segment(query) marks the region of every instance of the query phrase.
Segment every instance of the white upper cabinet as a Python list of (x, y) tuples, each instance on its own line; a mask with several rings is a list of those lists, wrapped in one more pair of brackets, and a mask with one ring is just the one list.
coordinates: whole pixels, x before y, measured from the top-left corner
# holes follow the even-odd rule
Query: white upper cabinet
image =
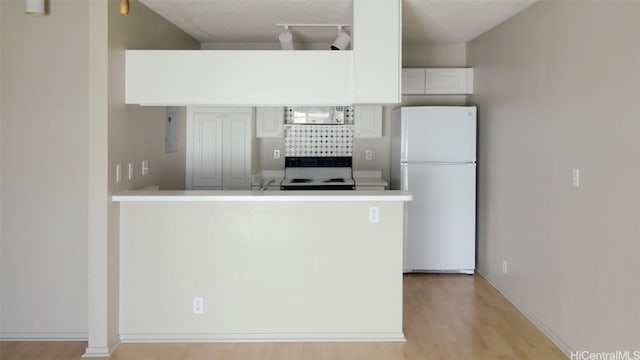
[(402, 93), (406, 95), (418, 94), (439, 95), (473, 94), (473, 68), (407, 68), (402, 70), (402, 78), (403, 82), (402, 89)]
[(249, 189), (251, 181), (251, 127), (253, 116), (252, 108), (187, 107), (187, 146), (186, 189)]
[(455, 69), (439, 68), (441, 69), (431, 68), (427, 68), (425, 71), (425, 86), (426, 94), (473, 94), (473, 69), (461, 68)]
[(425, 68), (406, 68), (402, 70), (402, 94), (425, 94)]
[(276, 107), (256, 107), (256, 137), (261, 138), (268, 138), (283, 137), (284, 111), (284, 107), (280, 106)]
[(382, 106), (367, 106), (361, 105), (354, 108), (355, 114), (355, 122), (354, 137), (359, 138), (382, 138)]
[(400, 76), (401, 68), (401, 0), (354, 0), (353, 46), (354, 56), (353, 72), (354, 104), (393, 104), (401, 102)]

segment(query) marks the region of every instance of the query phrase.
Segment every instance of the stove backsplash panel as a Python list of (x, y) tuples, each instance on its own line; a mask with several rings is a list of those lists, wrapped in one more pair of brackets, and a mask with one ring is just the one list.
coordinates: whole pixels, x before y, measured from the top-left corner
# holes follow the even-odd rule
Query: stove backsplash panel
[(353, 137), (354, 129), (352, 125), (285, 125), (285, 156), (290, 157), (322, 157), (353, 156)]

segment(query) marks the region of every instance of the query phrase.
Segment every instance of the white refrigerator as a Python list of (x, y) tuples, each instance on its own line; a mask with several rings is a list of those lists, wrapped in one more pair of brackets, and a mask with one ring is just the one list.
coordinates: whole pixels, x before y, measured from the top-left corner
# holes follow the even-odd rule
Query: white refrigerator
[(448, 272), (473, 274), (475, 270), (476, 228), (476, 107), (417, 106), (394, 109), (392, 120), (392, 134), (391, 189), (410, 191), (413, 195), (413, 201), (405, 203), (404, 250), (404, 272)]

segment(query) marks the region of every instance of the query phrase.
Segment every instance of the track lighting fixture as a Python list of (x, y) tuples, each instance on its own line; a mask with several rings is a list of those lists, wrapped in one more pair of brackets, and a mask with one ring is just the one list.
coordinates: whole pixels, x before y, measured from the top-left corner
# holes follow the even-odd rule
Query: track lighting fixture
[(279, 39), (280, 45), (282, 50), (294, 50), (293, 40), (291, 32), (289, 32), (289, 27), (337, 27), (338, 31), (338, 36), (331, 45), (331, 50), (345, 50), (349, 46), (351, 39), (350, 35), (343, 31), (343, 27), (350, 27), (350, 24), (277, 24), (275, 25), (284, 27), (284, 31), (279, 35)]

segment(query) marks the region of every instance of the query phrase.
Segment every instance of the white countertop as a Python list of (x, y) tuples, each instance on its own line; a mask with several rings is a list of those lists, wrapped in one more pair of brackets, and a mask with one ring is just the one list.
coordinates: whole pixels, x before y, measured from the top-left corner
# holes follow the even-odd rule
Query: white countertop
[(356, 183), (356, 187), (359, 186), (375, 186), (384, 187), (388, 186), (388, 182), (382, 178), (382, 171), (376, 170), (353, 170), (353, 176)]
[(381, 178), (361, 177), (355, 177), (354, 179), (356, 183), (356, 186), (360, 185), (361, 186), (388, 186), (388, 182), (380, 177)]
[(308, 191), (223, 191), (188, 190), (180, 191), (136, 190), (138, 191), (125, 191), (112, 196), (112, 201), (121, 202), (186, 201), (233, 202), (258, 202), (262, 201), (269, 202), (323, 201), (344, 202), (367, 201), (410, 201), (414, 198), (411, 193), (404, 191), (351, 191), (347, 190), (341, 191), (326, 191), (322, 190)]

